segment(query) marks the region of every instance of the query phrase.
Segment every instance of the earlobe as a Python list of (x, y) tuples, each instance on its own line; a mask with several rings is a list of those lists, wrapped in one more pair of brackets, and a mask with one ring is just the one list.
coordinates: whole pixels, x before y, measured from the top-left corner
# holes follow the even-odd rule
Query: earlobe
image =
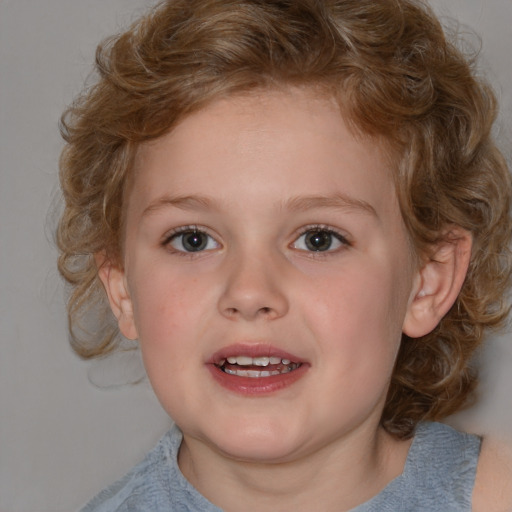
[(102, 254), (96, 254), (95, 259), (98, 270), (98, 275), (105, 289), (112, 311), (118, 322), (119, 328), (124, 337), (134, 340), (138, 338), (138, 334), (135, 325), (133, 311), (133, 306), (127, 285), (125, 273), (119, 266), (114, 264), (106, 257)]
[(437, 244), (433, 253), (418, 271), (414, 283), (410, 301), (403, 326), (403, 333), (410, 337), (417, 338), (426, 335), (434, 329), (449, 310), (455, 302), (464, 282), (471, 256), (472, 237), (469, 232), (459, 227), (454, 227), (447, 232), (442, 242)]

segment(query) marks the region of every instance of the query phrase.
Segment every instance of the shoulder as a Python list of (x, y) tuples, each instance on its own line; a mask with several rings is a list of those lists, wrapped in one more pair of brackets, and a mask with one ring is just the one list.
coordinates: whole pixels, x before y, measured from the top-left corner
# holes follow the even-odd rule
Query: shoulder
[(481, 440), (479, 436), (474, 435), (459, 431), (445, 424), (433, 422), (420, 423), (417, 429), (412, 447), (411, 454), (418, 463), (418, 472), (429, 471), (426, 475), (420, 475), (424, 478), (428, 477), (438, 486), (440, 480), (448, 485), (453, 485), (454, 481), (460, 482), (465, 481), (472, 489), (481, 447)]
[(177, 459), (182, 438), (182, 434), (175, 424), (170, 431), (165, 435), (151, 452), (121, 480), (104, 490), (85, 506), (80, 512), (129, 512), (140, 511), (163, 512), (187, 512), (194, 510), (205, 512), (222, 512), (218, 508), (203, 497), (185, 478), (179, 469)]
[(370, 510), (388, 510), (390, 505), (394, 506), (393, 510), (413, 510), (436, 511), (471, 510), (471, 502), (481, 443), (480, 437), (458, 431), (444, 424), (432, 422), (423, 422), (418, 425), (410, 448), (402, 475), (391, 483), (375, 503), (378, 507)]
[(410, 465), (408, 469), (409, 483), (408, 487), (410, 494), (407, 499), (411, 500), (415, 508), (407, 508), (407, 510), (429, 510), (436, 511), (459, 510), (472, 510), (472, 496), (480, 451), (481, 445), (480, 437), (456, 430), (449, 426), (441, 423), (426, 423), (418, 425), (410, 454)]
[(168, 468), (173, 465), (169, 463), (172, 458), (173, 433), (171, 429), (146, 456), (143, 460), (121, 479), (103, 490), (86, 505), (80, 512), (106, 512), (132, 510), (136, 510), (141, 507), (155, 507), (157, 511), (159, 502), (168, 502), (169, 487), (168, 482)]
[(512, 445), (501, 441), (485, 438), (482, 443), (481, 453), (478, 464), (473, 495), (473, 508), (474, 512), (512, 512)]

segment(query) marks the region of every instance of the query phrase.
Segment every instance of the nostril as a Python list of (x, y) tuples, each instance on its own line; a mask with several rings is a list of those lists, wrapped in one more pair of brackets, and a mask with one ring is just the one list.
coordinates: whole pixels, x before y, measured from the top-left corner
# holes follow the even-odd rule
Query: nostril
[[(247, 316), (247, 314), (244, 314), (242, 310), (238, 308), (233, 307), (229, 307), (224, 310), (224, 314), (229, 317), (234, 318), (238, 317), (238, 315)], [(256, 308), (254, 311), (254, 317), (258, 316), (262, 316), (269, 317), (273, 312), (273, 308), (265, 306), (265, 307)], [(248, 315), (251, 316), (253, 315)]]

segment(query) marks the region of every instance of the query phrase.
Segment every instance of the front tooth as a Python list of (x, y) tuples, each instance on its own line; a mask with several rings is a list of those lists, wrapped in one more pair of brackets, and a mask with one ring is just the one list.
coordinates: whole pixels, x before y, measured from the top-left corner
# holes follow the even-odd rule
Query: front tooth
[(270, 362), (270, 358), (268, 357), (255, 357), (257, 358), (253, 358), (253, 364), (257, 366), (268, 366)]
[(271, 365), (276, 365), (281, 363), (281, 358), (277, 357), (270, 357), (269, 361)]
[(236, 370), (236, 375), (240, 377), (258, 378), (261, 376), (261, 372), (256, 370)]
[(282, 359), (282, 361), (281, 361), (283, 365), (288, 365), (292, 362), (290, 360), (286, 359)]
[(237, 356), (236, 359), (236, 364), (243, 366), (253, 365), (253, 361), (252, 357), (244, 356)]

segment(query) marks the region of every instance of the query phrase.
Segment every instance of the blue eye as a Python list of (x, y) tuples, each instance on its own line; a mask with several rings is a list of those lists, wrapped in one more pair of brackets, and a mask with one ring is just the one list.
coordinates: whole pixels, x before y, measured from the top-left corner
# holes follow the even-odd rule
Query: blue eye
[(310, 229), (305, 232), (294, 242), (293, 247), (300, 250), (314, 252), (324, 252), (337, 250), (344, 245), (348, 245), (348, 244), (344, 237), (337, 233), (325, 228), (313, 228), (315, 229)]
[(219, 244), (208, 234), (202, 231), (194, 229), (189, 229), (176, 233), (170, 237), (168, 244), (172, 246), (176, 250), (180, 252), (185, 252), (189, 253), (198, 252), (215, 249), (219, 247)]

